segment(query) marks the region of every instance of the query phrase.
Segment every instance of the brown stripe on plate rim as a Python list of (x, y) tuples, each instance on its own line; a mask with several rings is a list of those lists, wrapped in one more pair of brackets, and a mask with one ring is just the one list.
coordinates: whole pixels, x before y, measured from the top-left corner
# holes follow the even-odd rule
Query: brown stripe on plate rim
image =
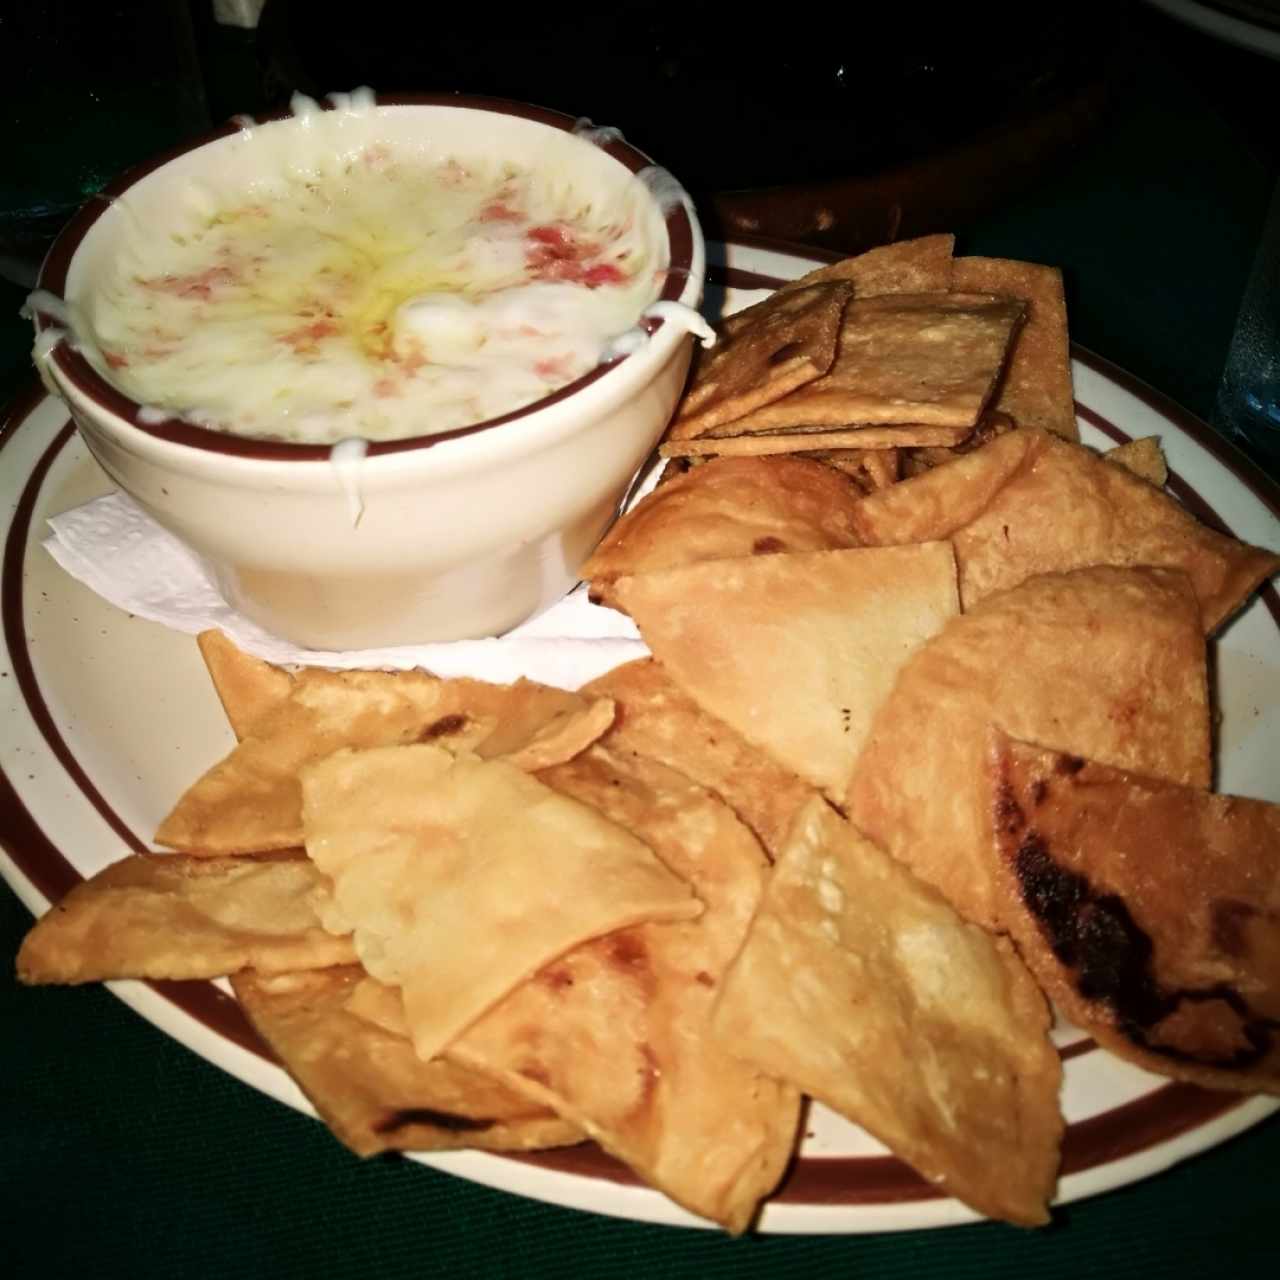
[[(1068, 1127), (1064, 1140), (1063, 1174), (1086, 1170), (1175, 1137), (1245, 1102), (1243, 1095), (1209, 1093), (1191, 1085), (1168, 1084), (1134, 1101)], [(943, 1194), (894, 1156), (870, 1157), (807, 1157), (796, 1162), (775, 1199), (784, 1203), (874, 1204), (941, 1199)], [(1280, 514), (1280, 498), (1271, 492), (1271, 482), (1202, 424), (1161, 395), (1085, 349), (1073, 346), (1074, 356), (1114, 380), (1189, 433), (1270, 508)], [(237, 1003), (210, 982), (149, 983), (158, 993), (217, 1032), (270, 1061), (274, 1060), (250, 1027)], [(627, 1167), (591, 1143), (537, 1154), (494, 1153), (544, 1168), (631, 1184), (639, 1181)], [(21, 620), (21, 573), (12, 576), (6, 544), (3, 613), (11, 653), (27, 659)], [(779, 278), (734, 267), (710, 266), (707, 278), (729, 287), (747, 289), (778, 287)], [(33, 695), (44, 713), (36, 719), (58, 757), (74, 760), (46, 708), (32, 674), (30, 685), (19, 683), (30, 708)], [(43, 399), (38, 384), (24, 392), (0, 435), (1, 448)], [(1220, 518), (1192, 487), (1178, 477), (1178, 496), (1211, 524), (1224, 528)], [(0, 780), (0, 814), (19, 813), (38, 832), (7, 779)], [(1094, 426), (1121, 443), (1131, 437), (1097, 413), (1077, 404), (1077, 411)], [(59, 862), (78, 879), (78, 874), (41, 832), (34, 848), (52, 855), (51, 867)], [(18, 646), (12, 644), (9, 582), (16, 577)], [(70, 433), (65, 427), (38, 466), (42, 476)], [(1086, 1038), (1062, 1049), (1064, 1059), (1091, 1051), (1096, 1046)], [(26, 528), (36, 498), (24, 490), (25, 516), (20, 537), (25, 552)], [(73, 774), (98, 795), (76, 763)], [(1280, 628), (1280, 607), (1268, 600), (1268, 606)], [(19, 866), (28, 871), (16, 850), (10, 850)], [(103, 817), (112, 812), (100, 795)]]
[[(26, 644), (23, 570), (33, 512), (44, 481), (53, 462), (74, 434), (74, 427), (68, 422), (56, 434), (32, 469), (18, 501), (4, 546), (0, 587), (0, 613), (13, 676), (39, 732), (74, 785), (133, 854), (147, 853), (146, 848), (88, 777), (59, 730), (40, 689)], [(7, 776), (0, 771), (0, 842), (20, 869), (46, 898), (56, 902), (84, 878), (40, 828)], [(277, 1061), (251, 1027), (237, 1002), (209, 981), (149, 981), (151, 989), (210, 1029), (270, 1062)], [(43, 389), (38, 383), (21, 394), (13, 415), (0, 430), (0, 450), (9, 442), (43, 399)]]

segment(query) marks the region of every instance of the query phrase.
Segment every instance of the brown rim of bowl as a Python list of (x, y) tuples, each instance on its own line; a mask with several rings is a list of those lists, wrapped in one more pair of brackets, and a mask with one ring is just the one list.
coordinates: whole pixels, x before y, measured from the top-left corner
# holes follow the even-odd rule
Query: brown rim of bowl
[[(145, 434), (161, 440), (209, 452), (262, 461), (329, 461), (331, 445), (300, 444), (238, 436), (172, 418), (156, 423), (139, 421), (142, 406), (107, 381), (80, 352), (63, 342), (49, 356), (73, 389)], [(235, 120), (126, 170), (83, 205), (58, 235), (41, 266), (36, 287), (63, 299), (71, 262), (86, 234), (115, 198), (158, 169), (185, 154), (239, 133), (240, 125)], [(530, 405), (503, 415), (449, 431), (368, 444), (369, 457), (426, 448), (505, 425), (564, 400), (629, 360), (626, 356), (598, 367)], [(572, 133), (580, 120), (557, 111), (506, 99), (460, 94), (393, 94), (377, 98), (377, 106), (453, 107), (511, 115)], [(688, 208), (682, 202), (666, 216), (670, 262), (659, 301), (678, 301), (692, 269), (694, 234)], [(595, 144), (634, 174), (656, 163), (647, 155), (618, 138)], [(54, 317), (36, 307), (32, 310), (37, 333), (57, 324)], [(262, 116), (254, 123), (263, 124), (290, 119), (291, 111), (283, 110)], [(667, 322), (649, 317), (640, 323), (652, 336)], [(319, 104), (325, 110), (336, 109), (329, 97)]]

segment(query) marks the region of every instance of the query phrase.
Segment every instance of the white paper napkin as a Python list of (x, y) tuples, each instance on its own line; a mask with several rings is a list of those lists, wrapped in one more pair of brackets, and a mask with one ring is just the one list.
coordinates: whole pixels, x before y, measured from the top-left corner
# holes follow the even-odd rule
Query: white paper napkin
[(212, 627), (224, 631), (242, 650), (278, 665), (319, 666), (342, 669), (423, 668), (445, 677), (465, 675), (506, 684), (522, 676), (571, 690), (620, 664), (649, 653), (628, 617), (591, 604), (582, 585), (547, 611), (501, 637), (471, 641), (337, 652), (301, 649), (268, 632), (234, 611), (221, 595), (205, 563), (119, 491), (49, 519), (50, 534), (43, 545), (63, 569), (116, 607), (190, 635)]

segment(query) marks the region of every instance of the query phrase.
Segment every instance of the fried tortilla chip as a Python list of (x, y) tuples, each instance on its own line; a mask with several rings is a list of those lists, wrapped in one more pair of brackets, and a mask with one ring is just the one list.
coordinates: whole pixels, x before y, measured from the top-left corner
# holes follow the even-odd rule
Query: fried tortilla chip
[(454, 755), (440, 746), (423, 744), (337, 752), (301, 771), (307, 853), (332, 883), (331, 900), (322, 915), (328, 928), (352, 932), (359, 959), (373, 977), (402, 989), (413, 1043), (419, 1056), (428, 1060), (536, 969), (588, 939), (646, 920), (690, 920), (701, 909), (686, 883), (666, 869), (645, 844), (589, 807), (568, 799), (506, 762)]
[(197, 644), (217, 694), (237, 739), (242, 741), (260, 718), (288, 698), (294, 678), (287, 672), (240, 650), (226, 634), (217, 630), (207, 630), (197, 635)]
[(783, 285), (778, 292), (788, 292), (814, 284), (846, 281), (853, 285), (856, 297), (869, 297), (885, 294), (946, 292), (952, 288), (952, 272), (954, 235), (937, 234), (877, 247), (862, 254), (816, 269), (797, 280)]
[(717, 345), (699, 354), (688, 387), (668, 432), (671, 439), (690, 438), (771, 402), (826, 372), (832, 366), (843, 313), (852, 292), (849, 284), (822, 284), (777, 294), (724, 320)]
[(943, 467), (934, 467), (891, 488), (868, 497), (855, 508), (854, 523), (866, 545), (889, 546), (949, 538), (988, 510), (998, 493), (1042, 452), (1048, 439), (1044, 434), (1025, 431), (1008, 431), (976, 450), (953, 458)]
[(957, 610), (952, 552), (947, 543), (908, 547), (815, 552), (709, 563), (618, 579), (613, 590), (663, 667), (697, 702), (793, 772), (840, 801), (877, 706), (889, 692), (898, 670), (918, 645), (937, 632)]
[(993, 407), (1009, 415), (1020, 426), (1037, 427), (1074, 442), (1079, 439), (1074, 404), (1068, 324), (1061, 272), (1057, 268), (1024, 262), (981, 257), (959, 257), (953, 263), (952, 289), (1012, 297), (1026, 302), (1026, 318), (1014, 341), (995, 396)]
[(322, 1120), (342, 1143), (362, 1158), (388, 1151), (434, 1151), (467, 1148), (518, 1152), (582, 1142), (582, 1132), (547, 1108), (538, 1106), (487, 1078), (443, 1060), (422, 1062), (407, 1039), (375, 1026), (347, 1010), (345, 1002), (366, 976), (358, 965), (310, 972), (269, 976), (245, 971), (232, 977), (232, 987), (250, 1021), (312, 1103)]
[(666, 441), (659, 448), (660, 455), (667, 458), (722, 456), (727, 457), (754, 457), (801, 453), (830, 448), (870, 450), (875, 449), (887, 450), (913, 446), (954, 444), (969, 435), (969, 428), (931, 425), (895, 424), (884, 426), (837, 428), (788, 429), (775, 432), (725, 437), (708, 436), (694, 440)]
[(662, 762), (721, 797), (758, 838), (771, 856), (776, 856), (798, 809), (815, 793), (810, 786), (749, 743), (727, 724), (706, 712), (651, 659), (639, 659), (616, 668), (583, 688), (583, 692), (613, 699), (619, 714), (601, 744), (618, 754), (641, 755)]
[(1158, 437), (1152, 436), (1131, 440), (1110, 449), (1102, 455), (1105, 461), (1124, 466), (1133, 474), (1162, 489), (1168, 481), (1169, 470)]
[(450, 1059), (487, 1072), (573, 1121), (655, 1187), (691, 1211), (739, 1233), (750, 1224), (762, 1199), (776, 1186), (794, 1149), (799, 1119), (800, 1094), (737, 1060), (710, 1035), (709, 1016), (722, 974), (741, 943), (760, 896), (766, 860), (758, 842), (723, 803), (672, 769), (595, 746), (578, 758), (540, 775), (550, 786), (635, 831), (678, 876), (691, 882), (707, 909), (695, 922), (635, 926), (578, 948), (542, 970), (461, 1036), (446, 1052)]
[(847, 813), (854, 825), (937, 887), (965, 918), (998, 928), (996, 873), (986, 777), (987, 733), (993, 723), (1012, 735), (1179, 783), (1207, 788), (1211, 777), (1209, 712), (1204, 642), (1196, 599), (1184, 574), (1167, 570), (1099, 567), (1034, 578), (954, 619), (908, 661), (874, 722), (849, 790)]
[(658, 487), (617, 522), (581, 570), (595, 600), (612, 603), (609, 587), (617, 577), (705, 561), (790, 551), (837, 549), (860, 545), (852, 530), (851, 513), (859, 494), (847, 479), (814, 462), (781, 457), (714, 460)]
[(963, 608), (1038, 574), (1065, 571), (1094, 564), (1147, 565), (1180, 569), (1188, 575), (1199, 599), (1206, 633), (1217, 629), (1280, 565), (1280, 555), (1243, 543), (1203, 526), (1171, 497), (1123, 467), (1109, 464), (1092, 451), (1039, 432), (1011, 432), (968, 458), (865, 499), (855, 510), (854, 520), (868, 545), (950, 536), (956, 551)]
[(714, 429), (714, 434), (741, 435), (784, 428), (906, 423), (974, 428), (988, 402), (1026, 307), (1021, 301), (982, 294), (892, 294), (854, 300), (846, 306), (835, 361), (827, 373), (783, 397)]
[(419, 671), (384, 672), (370, 671), (333, 672), (313, 669), (298, 674), (286, 700), (257, 722), (243, 742), (188, 789), (156, 833), (157, 842), (190, 853), (224, 854), (293, 847), (302, 844), (300, 769), (344, 747), (371, 747), (430, 741), (488, 756), (506, 755), (534, 770), (569, 757), (599, 735), (612, 719), (612, 708), (594, 706), (581, 696), (523, 680), (507, 687), (468, 679), (442, 680)]
[(330, 936), (322, 927), (310, 896), (321, 882), (320, 874), (300, 853), (285, 857), (197, 858), (178, 855), (132, 856), (111, 865), (78, 886), (37, 922), (23, 941), (17, 960), (18, 978), (25, 983), (77, 983), (130, 978), (176, 980), (222, 977), (248, 967), (272, 973), (348, 964), (355, 958), (351, 938)]
[(998, 913), (1046, 991), (1073, 1022), (1113, 1052), (1155, 1072), (1214, 1088), (1280, 1093), (1280, 804), (1205, 793), (995, 736), (992, 745), (990, 798), (1005, 890)]
[(871, 1132), (924, 1177), (985, 1214), (1029, 1226), (1045, 1223), (1056, 1177), (1063, 1124), (1058, 1102), (1061, 1062), (1047, 1034), (1050, 1020), (1046, 1002), (1008, 942), (962, 921), (937, 895), (815, 798), (805, 807), (769, 881), (763, 904), (723, 985), (712, 1023), (722, 1045), (772, 1076), (789, 1082)]

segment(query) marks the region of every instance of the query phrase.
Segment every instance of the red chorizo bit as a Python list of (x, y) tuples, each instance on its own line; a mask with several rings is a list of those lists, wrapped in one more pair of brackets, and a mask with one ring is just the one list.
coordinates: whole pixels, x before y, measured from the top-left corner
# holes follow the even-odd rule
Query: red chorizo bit
[(556, 380), (561, 381), (568, 380), (572, 375), (572, 371), (569, 365), (569, 358), (566, 354), (560, 356), (548, 357), (538, 360), (534, 365), (534, 371), (538, 376), (548, 380)]
[(113, 369), (125, 368), (129, 366), (129, 362), (128, 358), (120, 354), (114, 352), (103, 350), (103, 356), (108, 366)]
[(314, 349), (319, 340), (337, 333), (339, 328), (335, 322), (327, 317), (323, 317), (280, 336), (280, 340), (293, 348), (296, 353)]
[(615, 265), (611, 263), (600, 263), (589, 268), (582, 274), (582, 283), (589, 288), (595, 288), (605, 284), (619, 284), (625, 282), (625, 274)]
[(144, 287), (181, 297), (208, 300), (216, 286), (236, 283), (238, 279), (237, 271), (229, 266), (221, 265), (207, 268), (203, 271), (182, 276), (168, 275), (150, 280), (141, 281)]
[(500, 199), (491, 202), (482, 209), (477, 217), (480, 222), (516, 222), (521, 221), (524, 215)]

